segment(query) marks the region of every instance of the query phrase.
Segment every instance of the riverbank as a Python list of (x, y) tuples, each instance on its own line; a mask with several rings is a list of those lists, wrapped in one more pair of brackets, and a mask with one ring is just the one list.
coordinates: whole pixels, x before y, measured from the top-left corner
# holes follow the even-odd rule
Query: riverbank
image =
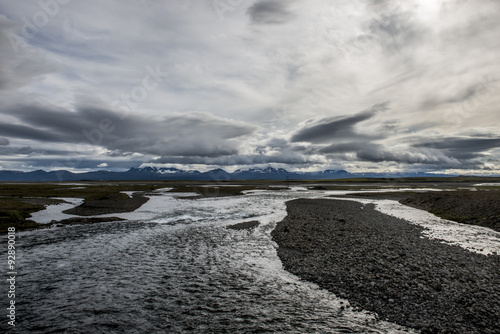
[(416, 194), (400, 201), (403, 204), (420, 209), (428, 211), (442, 218), (452, 220), (461, 223), (481, 226), (490, 228), (496, 231), (500, 232), (500, 191), (497, 186), (496, 189), (481, 190), (471, 191), (465, 190), (445, 192), (429, 192)]
[(376, 193), (355, 193), (345, 197), (360, 198), (387, 199), (396, 200), (405, 205), (427, 211), (441, 218), (450, 220), (465, 224), (476, 225), (490, 228), (500, 233), (500, 191), (499, 187), (482, 187), (477, 189), (437, 191), (419, 192), (412, 191), (398, 192), (391, 191)]
[(357, 202), (333, 200), (307, 200), (301, 199), (287, 202), (287, 217), (278, 223), (272, 235), (279, 247), (278, 254), (285, 268), (303, 279), (311, 281), (343, 298), (347, 298), (352, 306), (375, 312), (383, 319), (420, 330), (424, 333), (494, 333), (500, 326), (500, 256), (486, 256), (469, 252), (457, 246), (448, 245), (421, 237), (422, 228), (383, 214), (375, 210), (373, 205), (363, 205)]
[[(32, 213), (44, 210), (46, 206), (64, 203), (60, 198), (80, 198), (85, 201), (81, 206), (71, 209), (67, 213), (86, 217), (95, 215), (128, 212), (134, 211), (149, 200), (143, 195), (167, 186), (163, 183), (131, 182), (83, 182), (81, 183), (0, 183), (0, 234), (6, 234), (9, 227), (14, 227), (17, 231), (32, 230), (38, 228), (46, 228), (48, 224), (40, 224), (30, 219)], [(81, 221), (86, 223), (99, 221), (95, 219)], [(123, 192), (136, 192), (132, 197)], [(72, 220), (72, 224), (78, 220)]]

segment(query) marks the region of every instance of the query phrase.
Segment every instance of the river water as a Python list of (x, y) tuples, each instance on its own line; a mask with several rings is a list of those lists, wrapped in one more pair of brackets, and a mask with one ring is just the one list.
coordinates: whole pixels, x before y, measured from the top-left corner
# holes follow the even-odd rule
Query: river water
[[(15, 332), (46, 333), (66, 332), (71, 333), (410, 333), (414, 331), (391, 323), (377, 320), (375, 315), (360, 311), (352, 311), (346, 301), (283, 270), (270, 234), (276, 223), (286, 215), (285, 202), (295, 198), (312, 198), (341, 193), (310, 191), (295, 187), (290, 191), (264, 191), (248, 192), (245, 196), (191, 200), (179, 198), (187, 194), (176, 194), (159, 191), (144, 205), (133, 213), (112, 214), (129, 220), (120, 222), (69, 226), (17, 233), (16, 322)], [(256, 219), (261, 223), (256, 229), (238, 231), (226, 228), (227, 225)], [(487, 235), (482, 244), (495, 246), (500, 240), (499, 235)], [(6, 328), (7, 318), (3, 316), (1, 329)], [(6, 293), (2, 295), (3, 305), (7, 305)], [(8, 289), (3, 279), (2, 292)], [(6, 245), (6, 238), (2, 236), (2, 243)]]

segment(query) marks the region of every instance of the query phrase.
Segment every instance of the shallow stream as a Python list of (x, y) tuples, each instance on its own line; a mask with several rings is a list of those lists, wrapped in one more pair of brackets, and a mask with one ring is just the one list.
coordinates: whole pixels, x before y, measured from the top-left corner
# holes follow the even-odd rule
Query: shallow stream
[[(121, 222), (60, 227), (17, 233), (17, 287), (16, 300), (19, 332), (48, 333), (56, 332), (87, 333), (390, 333), (407, 333), (412, 331), (391, 323), (377, 320), (373, 314), (352, 311), (347, 302), (283, 270), (270, 234), (276, 223), (286, 215), (285, 202), (297, 198), (314, 198), (345, 193), (336, 191), (310, 191), (303, 188), (295, 188), (289, 191), (252, 191), (238, 197), (206, 198), (195, 200), (178, 198), (187, 195), (157, 191), (149, 201), (135, 212), (109, 215), (129, 219)], [(475, 246), (500, 251), (500, 234), (481, 233), (474, 230)], [(256, 219), (261, 223), (256, 229), (239, 231), (227, 229), (227, 225)], [(382, 209), (397, 213), (400, 209), (382, 205)]]

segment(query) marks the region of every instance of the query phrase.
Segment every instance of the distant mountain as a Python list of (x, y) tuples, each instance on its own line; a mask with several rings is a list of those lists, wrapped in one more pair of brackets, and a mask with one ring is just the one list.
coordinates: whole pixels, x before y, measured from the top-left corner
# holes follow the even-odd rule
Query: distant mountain
[(275, 169), (271, 167), (268, 167), (263, 169), (258, 168), (254, 168), (243, 170), (239, 169), (231, 173), (231, 177), (236, 180), (285, 180), (288, 175), (290, 178), (290, 174), (285, 169), (279, 168), (280, 169)]
[(127, 171), (123, 172), (101, 171), (96, 171), (81, 173), (75, 173), (64, 170), (47, 172), (43, 170), (38, 170), (29, 172), (15, 171), (0, 171), (0, 181), (72, 181), (119, 180), (201, 180), (205, 181), (216, 180), (228, 181), (234, 180), (318, 180), (363, 177), (368, 177), (377, 178), (386, 177), (390, 178), (397, 177), (416, 177), (449, 176), (451, 175), (420, 173), (350, 173), (344, 170), (329, 170), (314, 172), (289, 172), (282, 168), (275, 169), (271, 167), (262, 168), (239, 169), (231, 173), (229, 173), (222, 169), (216, 169), (205, 172), (201, 172), (194, 170), (187, 171), (175, 168), (167, 168), (146, 167), (142, 168), (131, 168)]

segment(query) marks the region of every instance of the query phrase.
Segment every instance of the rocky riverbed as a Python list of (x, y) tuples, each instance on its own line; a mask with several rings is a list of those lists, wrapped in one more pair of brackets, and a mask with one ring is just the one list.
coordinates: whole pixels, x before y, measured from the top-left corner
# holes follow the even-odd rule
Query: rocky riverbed
[(397, 218), (391, 217), (374, 210), (373, 205), (365, 205), (351, 201), (298, 199), (287, 203), (287, 217), (277, 225), (272, 234), (273, 238), (279, 245), (278, 254), (285, 268), (303, 279), (314, 282), (343, 298), (347, 298), (352, 306), (375, 312), (383, 319), (420, 330), (424, 333), (499, 333), (500, 323), (500, 255), (487, 256), (469, 252), (457, 246), (449, 245), (422, 237), (422, 228)]

